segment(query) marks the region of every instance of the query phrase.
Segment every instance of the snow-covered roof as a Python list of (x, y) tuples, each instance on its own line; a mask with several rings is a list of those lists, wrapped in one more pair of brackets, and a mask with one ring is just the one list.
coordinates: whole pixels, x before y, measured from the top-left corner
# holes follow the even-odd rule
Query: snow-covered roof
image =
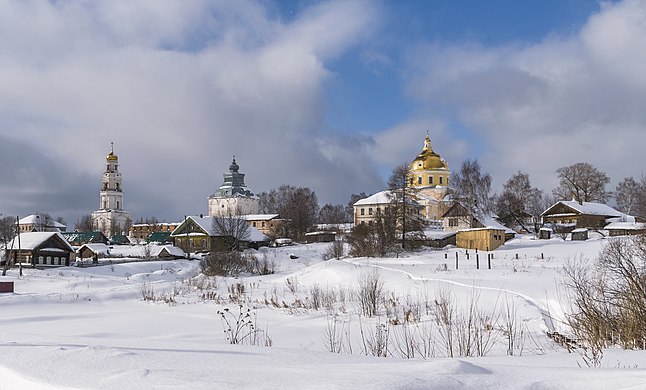
[(101, 243), (90, 243), (82, 245), (79, 249), (79, 251), (83, 249), (85, 246), (85, 248), (89, 248), (93, 253), (100, 254), (108, 254), (109, 252), (109, 246), (105, 244)]
[[(611, 207), (604, 204), (592, 202), (583, 202), (582, 204), (576, 201), (559, 201), (546, 210), (542, 215), (544, 215), (557, 205), (562, 204), (580, 213), (580, 214), (593, 215), (611, 217), (620, 217), (624, 214), (616, 210)], [(561, 214), (556, 214), (553, 216), (568, 216), (564, 213)]]
[(385, 204), (390, 203), (391, 200), (390, 191), (389, 190), (378, 192), (366, 198), (359, 200), (353, 204), (355, 206), (365, 205), (380, 204)]
[(21, 233), (9, 243), (7, 244), (7, 248), (18, 249), (19, 244), (18, 239), (20, 240), (20, 246), (21, 250), (32, 250), (34, 249), (55, 235), (58, 236), (64, 245), (67, 246), (70, 251), (74, 251), (72, 247), (64, 237), (58, 232), (28, 232), (24, 233)]
[(250, 221), (266, 221), (274, 219), (279, 217), (279, 214), (248, 214), (250, 215), (246, 215), (242, 216), (245, 220)]
[[(21, 225), (28, 224), (40, 224), (45, 222), (41, 222), (40, 216), (33, 214), (35, 215), (30, 215), (19, 220), (19, 224)], [(53, 227), (65, 230), (67, 226), (60, 223), (52, 219), (51, 219), (47, 222), (46, 226), (49, 227)]]
[(501, 229), (505, 231), (505, 233), (515, 234), (516, 232), (514, 230), (507, 227), (498, 222), (493, 216), (489, 215), (488, 216), (484, 216), (480, 222), (486, 227), (490, 228)]
[(589, 230), (586, 228), (577, 228), (571, 231), (573, 232), (570, 233), (581, 233), (586, 232)]
[[(391, 203), (392, 199), (391, 191), (386, 190), (374, 194), (366, 198), (360, 200), (354, 203), (354, 206), (369, 205), (378, 205), (387, 204)], [(420, 204), (412, 199), (408, 198), (407, 197), (406, 201), (411, 204), (419, 205)]]
[(646, 230), (646, 223), (634, 222), (612, 222), (604, 227), (604, 229), (609, 230)]
[(454, 231), (446, 231), (434, 229), (427, 229), (425, 230), (424, 231), (424, 235), (428, 238), (437, 240), (446, 238), (456, 234), (456, 232)]
[(185, 257), (186, 255), (184, 251), (180, 248), (172, 245), (167, 245), (159, 248), (159, 249), (155, 254), (155, 256), (160, 257), (158, 256), (162, 253), (165, 249), (167, 253), (173, 256), (181, 257)]

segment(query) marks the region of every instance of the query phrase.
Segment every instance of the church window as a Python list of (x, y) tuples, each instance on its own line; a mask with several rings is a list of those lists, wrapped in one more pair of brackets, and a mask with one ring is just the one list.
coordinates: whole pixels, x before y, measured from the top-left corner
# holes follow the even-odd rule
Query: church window
[(443, 178), (441, 175), (439, 178), (439, 184), (443, 184)]
[(117, 203), (117, 209), (120, 209), (120, 205), (119, 201), (115, 202)]
[(418, 184), (422, 184), (422, 176), (419, 176), (418, 179)]
[(365, 215), (365, 209), (363, 208), (360, 209), (360, 214), (361, 216)]
[(373, 212), (372, 208), (368, 208), (368, 214), (371, 215), (373, 214)]
[(430, 176), (429, 174), (429, 184), (433, 184), (433, 176)]

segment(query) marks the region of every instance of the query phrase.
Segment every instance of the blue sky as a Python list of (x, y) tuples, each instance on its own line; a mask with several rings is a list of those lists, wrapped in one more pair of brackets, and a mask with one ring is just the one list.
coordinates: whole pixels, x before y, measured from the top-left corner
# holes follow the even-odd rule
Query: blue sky
[(428, 130), (435, 148), (455, 170), (467, 158), (476, 158), (493, 179), (495, 192), (518, 170), (528, 173), (534, 185), (549, 193), (557, 184), (555, 169), (586, 160), (607, 173), (615, 184), (628, 176), (640, 177), (644, 167), (646, 75), (646, 3), (636, 0), (602, 2), (577, 0), (549, 1), (230, 1), (226, 0), (170, 1), (139, 0), (135, 1), (0, 2), (0, 214), (23, 215), (39, 211), (62, 216), (70, 223), (98, 207), (98, 190), (106, 152), (114, 141), (124, 177), (125, 205), (135, 218), (152, 216), (171, 221), (188, 214), (206, 213), (206, 198), (217, 189), (234, 153), (250, 189), (257, 193), (285, 184), (312, 187), (322, 203), (346, 203), (351, 193), (381, 191), (385, 176), (397, 164), (414, 159)]

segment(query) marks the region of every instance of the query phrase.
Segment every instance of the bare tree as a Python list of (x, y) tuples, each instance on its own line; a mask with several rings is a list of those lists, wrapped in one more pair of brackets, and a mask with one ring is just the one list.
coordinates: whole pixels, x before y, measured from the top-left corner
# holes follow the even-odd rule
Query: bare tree
[(604, 203), (610, 198), (611, 193), (604, 188), (611, 181), (606, 174), (587, 162), (580, 162), (569, 166), (560, 168), (556, 171), (558, 175), (560, 182), (559, 186), (553, 190), (554, 195), (560, 200), (575, 200), (580, 203), (585, 202), (599, 202)]
[(261, 212), (266, 213), (278, 213), (281, 217), (290, 221), (291, 233), (292, 238), (300, 239), (316, 221), (318, 214), (318, 200), (315, 192), (306, 187), (296, 187), (289, 185), (283, 185), (275, 189), (259, 194)]
[(618, 184), (616, 188), (616, 200), (619, 210), (627, 214), (643, 217), (646, 217), (646, 176), (642, 176), (639, 182), (632, 177), (628, 177)]
[(318, 216), (318, 223), (323, 224), (338, 224), (346, 222), (346, 214), (343, 205), (339, 204), (325, 204), (320, 210)]
[(359, 302), (362, 313), (368, 317), (372, 317), (376, 315), (380, 304), (381, 304), (384, 298), (384, 282), (378, 269), (373, 267), (371, 270), (363, 270), (359, 278), (359, 287), (358, 294)]
[(524, 228), (525, 230), (530, 231), (530, 229), (525, 225), (523, 215), (528, 214), (537, 219), (543, 210), (540, 206), (542, 192), (536, 188), (532, 187), (530, 181), (528, 174), (518, 171), (504, 184), (502, 194), (496, 199), (496, 212), (503, 223), (507, 225), (516, 224)]
[(584, 342), (584, 359), (588, 365), (598, 366), (603, 353), (603, 349), (614, 344), (629, 349), (646, 349), (646, 280), (646, 236), (634, 236), (629, 238), (616, 238), (609, 241), (602, 250), (597, 260), (595, 268), (586, 263), (572, 263), (564, 268), (565, 284), (570, 300), (573, 304), (572, 312), (568, 316), (568, 321), (574, 334)]
[(239, 250), (241, 242), (246, 241), (249, 239), (251, 232), (250, 226), (246, 220), (242, 218), (240, 210), (236, 210), (230, 211), (225, 215), (214, 216), (212, 220), (212, 227), (215, 232), (223, 238), (223, 243), (225, 251), (232, 251)]
[(93, 223), (91, 215), (87, 214), (80, 217), (76, 222), (74, 226), (75, 231), (82, 232), (90, 232), (94, 230), (94, 229)]
[(472, 160), (468, 159), (462, 163), (460, 170), (451, 174), (451, 188), (454, 198), (459, 201), (473, 213), (477, 216), (481, 216), (491, 211), (492, 205), (492, 198), (490, 197), (491, 187), (491, 176), (487, 173), (482, 173), (481, 168), (477, 160)]
[[(8, 243), (16, 236), (17, 232), (16, 219), (10, 216), (2, 217), (0, 215), (0, 243), (2, 244), (0, 247), (0, 251), (4, 251)], [(5, 276), (9, 266), (9, 259), (5, 259), (5, 264), (3, 268), (3, 276)]]

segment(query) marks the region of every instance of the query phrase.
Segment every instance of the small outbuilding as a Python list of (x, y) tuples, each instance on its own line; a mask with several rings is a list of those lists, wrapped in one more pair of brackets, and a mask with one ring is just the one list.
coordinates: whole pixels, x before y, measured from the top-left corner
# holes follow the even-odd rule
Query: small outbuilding
[(571, 233), (571, 240), (574, 241), (584, 241), (588, 239), (588, 229), (584, 228), (576, 228), (578, 229), (574, 229)]
[(305, 239), (306, 243), (327, 242), (334, 242), (336, 235), (336, 233), (331, 231), (318, 231), (314, 232), (310, 232), (305, 234)]
[(157, 257), (164, 260), (172, 260), (186, 258), (186, 254), (181, 248), (171, 245), (165, 245), (160, 248), (155, 255)]
[(553, 231), (551, 228), (547, 228), (543, 227), (544, 228), (540, 228), (539, 231), (538, 238), (541, 239), (547, 239), (549, 240)]
[(80, 247), (77, 252), (78, 256), (82, 259), (89, 258), (93, 258), (95, 259), (107, 257), (109, 254), (109, 246), (105, 244), (101, 243), (91, 243), (89, 244), (85, 244)]
[(505, 243), (505, 231), (506, 230), (492, 227), (468, 229), (458, 231), (456, 237), (456, 246), (465, 249), (477, 249), (483, 251), (493, 251)]

